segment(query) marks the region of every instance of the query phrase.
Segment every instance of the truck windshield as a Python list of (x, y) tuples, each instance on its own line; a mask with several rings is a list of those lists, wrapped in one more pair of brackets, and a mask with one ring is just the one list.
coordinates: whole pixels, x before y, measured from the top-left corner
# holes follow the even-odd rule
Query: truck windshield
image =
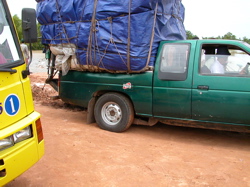
[(12, 31), (13, 31), (10, 26), (6, 18), (7, 17), (6, 12), (3, 6), (2, 2), (0, 2), (0, 67), (3, 66), (9, 65), (12, 63), (20, 60), (20, 56), (18, 52), (16, 44), (15, 44)]

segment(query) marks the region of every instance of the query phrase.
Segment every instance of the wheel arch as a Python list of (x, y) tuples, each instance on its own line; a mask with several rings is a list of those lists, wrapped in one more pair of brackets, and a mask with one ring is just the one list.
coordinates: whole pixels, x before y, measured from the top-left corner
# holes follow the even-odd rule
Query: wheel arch
[[(131, 104), (132, 104), (133, 110), (134, 108), (134, 102), (133, 104), (132, 100), (129, 95), (123, 92), (116, 91), (112, 90), (99, 90), (101, 91), (96, 91), (96, 92), (92, 94), (92, 97), (88, 103), (87, 112), (87, 122), (88, 124), (97, 122), (95, 120), (94, 111), (95, 105), (99, 97), (100, 97), (105, 94), (110, 93), (117, 93), (124, 96), (124, 97), (128, 98)], [(135, 111), (134, 112), (135, 114)]]

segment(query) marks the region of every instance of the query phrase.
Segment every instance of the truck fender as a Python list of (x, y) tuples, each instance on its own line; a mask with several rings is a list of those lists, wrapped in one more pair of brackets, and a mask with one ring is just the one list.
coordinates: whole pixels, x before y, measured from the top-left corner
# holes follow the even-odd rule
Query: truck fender
[(94, 93), (91, 99), (89, 100), (87, 110), (87, 124), (95, 123), (96, 122), (95, 119), (94, 113), (94, 109), (96, 102), (99, 97), (100, 96), (106, 93), (105, 91), (99, 91), (95, 93)]
[[(88, 103), (87, 114), (87, 124), (95, 123), (96, 122), (95, 120), (94, 111), (95, 105), (97, 101), (100, 96), (106, 93), (110, 93), (107, 91), (98, 91), (100, 92), (96, 92), (93, 96)], [(126, 95), (124, 96), (128, 97), (132, 104), (133, 106), (133, 103), (130, 98)]]
[(87, 114), (87, 124), (95, 123), (96, 122), (95, 119), (94, 114), (94, 110), (95, 104), (97, 100), (97, 97), (92, 97), (88, 103)]

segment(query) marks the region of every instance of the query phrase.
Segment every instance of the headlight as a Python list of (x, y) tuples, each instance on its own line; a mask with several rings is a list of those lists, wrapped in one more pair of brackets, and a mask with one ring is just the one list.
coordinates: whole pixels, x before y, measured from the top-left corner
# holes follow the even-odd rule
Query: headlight
[(14, 145), (14, 142), (12, 136), (10, 136), (1, 140), (0, 141), (0, 151), (1, 151)]
[(14, 142), (17, 143), (24, 140), (29, 138), (32, 137), (31, 129), (30, 126), (27, 127), (21, 130), (14, 134), (13, 133)]
[(32, 133), (31, 126), (29, 126), (25, 128), (6, 138), (0, 140), (0, 151), (1, 151), (10, 147), (14, 145), (14, 144), (22, 141), (32, 137)]

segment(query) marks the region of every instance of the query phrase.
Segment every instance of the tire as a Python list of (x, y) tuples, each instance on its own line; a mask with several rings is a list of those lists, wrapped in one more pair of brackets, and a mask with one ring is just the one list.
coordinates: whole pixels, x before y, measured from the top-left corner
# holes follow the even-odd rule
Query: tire
[(105, 130), (111, 131), (114, 132), (122, 132), (128, 129), (132, 123), (134, 119), (134, 110), (132, 105), (129, 99), (122, 95), (117, 93), (109, 93), (102, 95), (97, 101), (94, 110), (95, 119), (99, 127)]

